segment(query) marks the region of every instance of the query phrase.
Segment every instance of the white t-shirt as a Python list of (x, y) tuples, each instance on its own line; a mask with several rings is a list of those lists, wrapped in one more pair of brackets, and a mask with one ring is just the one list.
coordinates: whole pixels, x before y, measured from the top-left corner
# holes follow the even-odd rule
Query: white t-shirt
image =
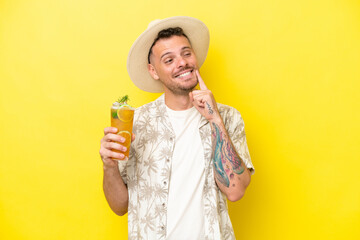
[(199, 132), (199, 126), (201, 118), (201, 114), (197, 111), (195, 107), (182, 111), (176, 111), (166, 108), (176, 136), (175, 146), (173, 154), (170, 179), (169, 194), (167, 210), (167, 240), (181, 240), (185, 239), (190, 240), (204, 239), (204, 218), (203, 193), (205, 177), (205, 168), (203, 148)]

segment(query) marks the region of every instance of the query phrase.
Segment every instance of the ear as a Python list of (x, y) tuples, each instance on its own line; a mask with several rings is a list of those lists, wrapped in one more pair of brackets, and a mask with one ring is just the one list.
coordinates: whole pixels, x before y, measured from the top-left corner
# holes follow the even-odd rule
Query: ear
[(158, 76), (156, 71), (153, 65), (152, 64), (148, 64), (148, 70), (153, 79), (158, 80), (159, 80), (159, 76)]

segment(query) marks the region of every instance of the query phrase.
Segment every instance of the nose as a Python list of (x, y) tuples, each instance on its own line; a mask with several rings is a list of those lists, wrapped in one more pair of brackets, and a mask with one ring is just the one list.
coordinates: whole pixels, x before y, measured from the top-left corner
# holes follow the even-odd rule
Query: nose
[(187, 62), (185, 58), (181, 56), (179, 56), (177, 63), (177, 68), (181, 68), (186, 66), (187, 64)]

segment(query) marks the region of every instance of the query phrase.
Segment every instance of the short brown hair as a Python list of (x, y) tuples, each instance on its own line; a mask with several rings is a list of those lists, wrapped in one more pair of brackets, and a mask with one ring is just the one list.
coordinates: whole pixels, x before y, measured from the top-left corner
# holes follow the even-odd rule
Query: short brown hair
[(161, 39), (165, 39), (169, 38), (173, 36), (183, 36), (187, 38), (190, 43), (190, 41), (188, 37), (187, 37), (183, 31), (183, 29), (179, 27), (174, 27), (176, 28), (169, 28), (161, 30), (158, 34), (154, 41), (149, 50), (148, 57), (148, 62), (150, 65), (150, 57), (152, 53), (152, 49), (153, 47), (156, 43), (158, 41)]

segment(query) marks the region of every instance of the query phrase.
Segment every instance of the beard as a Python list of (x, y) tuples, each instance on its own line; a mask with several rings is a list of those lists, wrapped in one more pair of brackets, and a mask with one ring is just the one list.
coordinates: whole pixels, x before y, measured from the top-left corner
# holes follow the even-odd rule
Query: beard
[(163, 83), (165, 87), (166, 88), (170, 91), (175, 95), (178, 95), (183, 96), (187, 95), (192, 91), (193, 91), (197, 84), (197, 81), (192, 84), (185, 86), (180, 83), (176, 82), (168, 83), (167, 84)]
[[(189, 79), (184, 81), (184, 80), (179, 79), (178, 81), (176, 78), (176, 73), (174, 78), (173, 79), (172, 77), (170, 81), (164, 81), (163, 83), (165, 87), (175, 95), (180, 95), (182, 96), (190, 94), (188, 93), (192, 91), (193, 91), (196, 86), (198, 82), (195, 75)], [(191, 73), (189, 74), (193, 74), (195, 67), (186, 66), (178, 71), (178, 73), (180, 73), (187, 70), (191, 70)]]

